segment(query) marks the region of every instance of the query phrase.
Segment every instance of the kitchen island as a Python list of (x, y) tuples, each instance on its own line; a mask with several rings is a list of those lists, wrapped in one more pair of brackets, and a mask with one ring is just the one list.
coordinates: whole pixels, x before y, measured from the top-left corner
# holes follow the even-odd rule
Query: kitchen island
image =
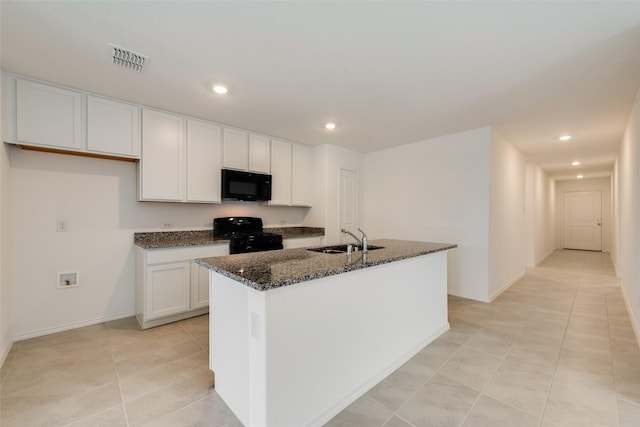
[(361, 253), (355, 253), (350, 264), (346, 254), (314, 252), (306, 249), (281, 250), (202, 259), (196, 261), (210, 270), (210, 367), (215, 372), (217, 392), (246, 426), (257, 427), (318, 426), (322, 425), (449, 328), (447, 317), (447, 251), (456, 245), (394, 240), (376, 240), (369, 243), (383, 248), (369, 251), (366, 265), (361, 264)]

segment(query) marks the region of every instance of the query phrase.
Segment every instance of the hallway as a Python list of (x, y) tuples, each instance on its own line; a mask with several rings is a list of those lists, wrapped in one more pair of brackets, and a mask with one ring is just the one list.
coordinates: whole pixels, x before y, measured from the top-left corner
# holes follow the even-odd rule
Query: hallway
[(640, 426), (640, 349), (635, 338), (609, 254), (583, 251), (557, 250), (538, 267), (529, 269), (524, 277), (490, 304), (453, 297), (448, 298), (451, 329), (331, 421), (330, 426), (375, 426), (398, 427), (442, 425), (459, 426), (621, 426)]

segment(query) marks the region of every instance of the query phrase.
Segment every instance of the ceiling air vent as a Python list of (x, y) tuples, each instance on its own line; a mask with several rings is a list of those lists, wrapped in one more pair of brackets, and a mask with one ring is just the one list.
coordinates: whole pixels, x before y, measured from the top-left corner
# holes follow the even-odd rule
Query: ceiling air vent
[(136, 71), (142, 71), (144, 64), (148, 61), (149, 57), (139, 53), (112, 44), (108, 44), (111, 50), (112, 62), (117, 65)]

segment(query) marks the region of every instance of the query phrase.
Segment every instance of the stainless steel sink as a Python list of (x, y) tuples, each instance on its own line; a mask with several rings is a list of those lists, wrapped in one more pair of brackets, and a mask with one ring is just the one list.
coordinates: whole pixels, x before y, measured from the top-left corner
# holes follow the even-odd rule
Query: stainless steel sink
[[(336, 254), (347, 253), (347, 244), (340, 245), (334, 245), (321, 247), (307, 248), (307, 250), (317, 252), (323, 253)], [(381, 246), (368, 245), (368, 250), (375, 250), (385, 248)], [(362, 249), (361, 245), (353, 245), (353, 250), (355, 254), (356, 247), (359, 253)]]

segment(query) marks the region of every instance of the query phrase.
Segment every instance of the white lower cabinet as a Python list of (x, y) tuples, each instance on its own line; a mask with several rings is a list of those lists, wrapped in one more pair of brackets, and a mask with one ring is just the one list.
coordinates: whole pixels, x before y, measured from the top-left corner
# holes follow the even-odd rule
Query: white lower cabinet
[(195, 309), (196, 308), (208, 307), (209, 303), (209, 269), (198, 264), (193, 261), (191, 263), (191, 283), (192, 287), (191, 292), (191, 307)]
[(190, 311), (190, 262), (180, 262), (148, 266), (147, 270), (145, 314), (145, 319), (150, 320)]
[(197, 264), (194, 259), (228, 255), (228, 243), (220, 244), (189, 247), (154, 249), (136, 248), (136, 316), (140, 325), (144, 329), (208, 313), (209, 307), (209, 278), (208, 269)]

